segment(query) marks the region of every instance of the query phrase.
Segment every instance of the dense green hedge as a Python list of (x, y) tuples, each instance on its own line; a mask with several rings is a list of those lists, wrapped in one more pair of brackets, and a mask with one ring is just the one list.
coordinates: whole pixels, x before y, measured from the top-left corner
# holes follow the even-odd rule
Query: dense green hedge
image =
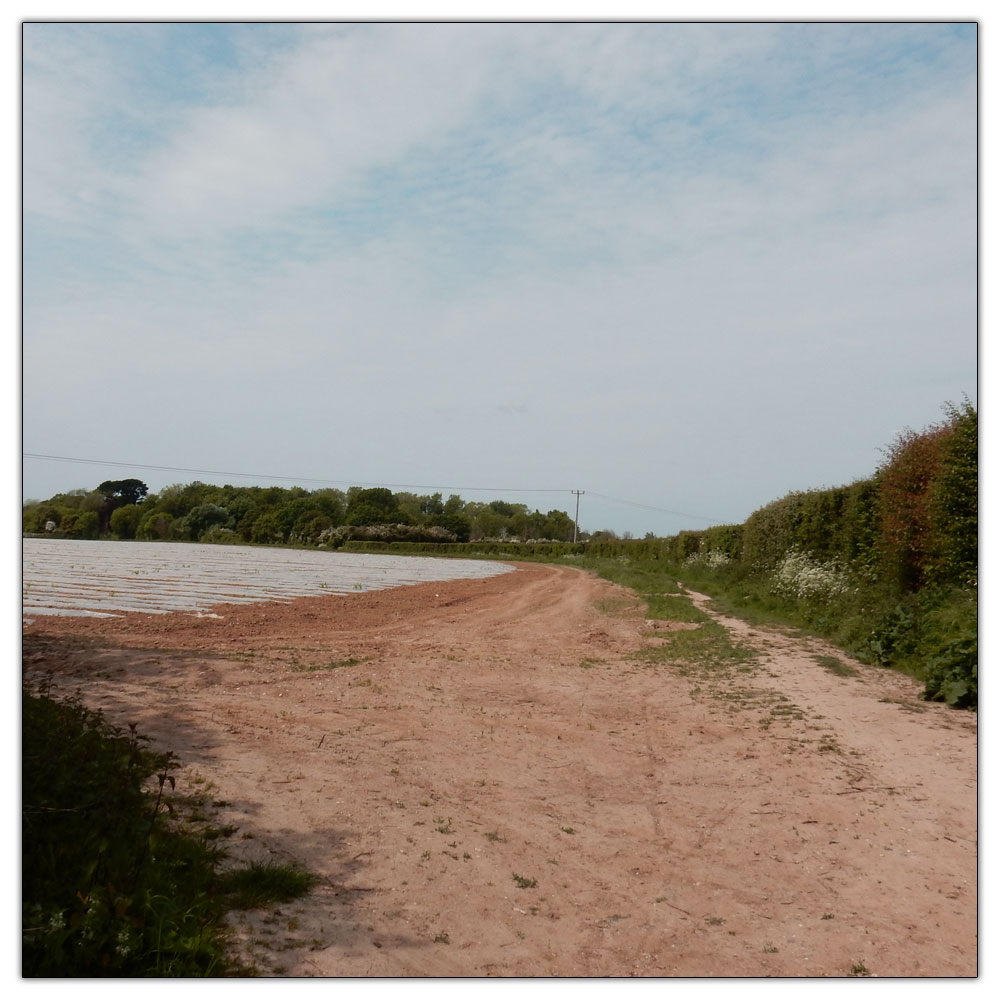
[(967, 400), (961, 406), (947, 405), (945, 421), (919, 432), (905, 431), (885, 452), (885, 461), (871, 478), (841, 487), (790, 494), (753, 513), (741, 527), (682, 533), (674, 539), (674, 558), (704, 575), (710, 568), (718, 584), (748, 591), (748, 582), (762, 583), (803, 620), (840, 640), (862, 659), (906, 668), (926, 680), (925, 696), (957, 705), (976, 705), (978, 681), (978, 414)]

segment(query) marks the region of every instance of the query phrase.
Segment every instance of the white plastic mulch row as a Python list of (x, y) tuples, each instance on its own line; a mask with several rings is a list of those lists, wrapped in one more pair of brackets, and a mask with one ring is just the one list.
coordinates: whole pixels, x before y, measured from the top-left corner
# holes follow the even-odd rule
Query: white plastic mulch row
[(216, 546), (187, 543), (84, 541), (55, 539), (23, 539), (23, 615), (107, 615), (125, 611), (164, 613), (174, 611), (204, 611), (219, 603), (253, 603), (290, 600), (301, 596), (356, 592), (453, 579), (477, 579), (508, 572), (512, 568), (499, 562), (269, 548)]

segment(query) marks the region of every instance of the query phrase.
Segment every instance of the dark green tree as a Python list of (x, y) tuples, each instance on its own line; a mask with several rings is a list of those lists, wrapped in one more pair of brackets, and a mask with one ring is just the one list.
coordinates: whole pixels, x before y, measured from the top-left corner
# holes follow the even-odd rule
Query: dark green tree
[(135, 538), (136, 534), (144, 513), (141, 506), (134, 504), (128, 504), (113, 511), (110, 517), (110, 528), (113, 534), (119, 538), (127, 540)]
[(99, 511), (99, 534), (106, 534), (110, 529), (110, 520), (113, 512), (124, 505), (139, 504), (148, 493), (148, 487), (138, 479), (128, 479), (117, 481), (104, 481), (97, 487), (97, 492), (104, 498)]
[(234, 518), (227, 509), (207, 502), (196, 507), (189, 512), (185, 519), (185, 526), (191, 540), (198, 540), (209, 528), (216, 527), (232, 528), (234, 522)]
[(148, 493), (148, 488), (146, 484), (137, 479), (128, 479), (119, 481), (105, 481), (98, 486), (98, 491), (107, 499), (121, 499), (121, 505), (140, 503)]
[(468, 519), (461, 514), (443, 513), (431, 517), (428, 523), (432, 526), (441, 527), (453, 534), (458, 542), (468, 542), (471, 535), (471, 525)]

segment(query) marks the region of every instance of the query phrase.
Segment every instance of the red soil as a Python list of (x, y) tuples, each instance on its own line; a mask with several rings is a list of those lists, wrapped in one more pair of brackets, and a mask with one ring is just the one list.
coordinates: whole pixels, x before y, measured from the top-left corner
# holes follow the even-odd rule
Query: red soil
[[(253, 606), (217, 606), (219, 618), (130, 614), (117, 619), (40, 618), (25, 625), (24, 650), (29, 674), (55, 671), (57, 688), (76, 691), (118, 723), (131, 722), (182, 759), (177, 786), (225, 800), (216, 821), (240, 827), (231, 842), (234, 858), (296, 859), (323, 877), (320, 887), (302, 901), (235, 920), (238, 944), (263, 974), (295, 976), (846, 976), (859, 964), (880, 977), (973, 976), (977, 974), (977, 717), (919, 701), (919, 686), (907, 677), (853, 662), (820, 644), (726, 619), (723, 623), (763, 654), (755, 672), (716, 680), (636, 658), (635, 653), (660, 641), (633, 594), (577, 570), (527, 564), (504, 576)], [(857, 674), (839, 677), (815, 661), (820, 654), (836, 655)]]

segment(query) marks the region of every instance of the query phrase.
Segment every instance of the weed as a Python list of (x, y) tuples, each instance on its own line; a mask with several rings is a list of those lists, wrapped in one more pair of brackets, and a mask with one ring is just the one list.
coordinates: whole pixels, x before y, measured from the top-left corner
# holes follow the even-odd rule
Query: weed
[(528, 878), (512, 872), (512, 877), (517, 886), (522, 889), (531, 888), (535, 888), (537, 885), (537, 880), (533, 878)]
[(827, 912), (822, 915), (821, 920), (830, 920), (834, 919), (834, 913)]
[(715, 926), (719, 926), (725, 923), (724, 918), (719, 917), (715, 916), (705, 917), (705, 922), (710, 925)]
[(253, 862), (249, 866), (225, 873), (220, 880), (221, 889), (227, 894), (230, 908), (243, 910), (256, 909), (273, 902), (288, 902), (304, 895), (318, 883), (318, 877), (293, 863), (266, 862), (262, 863)]
[(293, 664), (294, 668), (299, 671), (303, 671), (314, 672), (324, 670), (330, 670), (354, 666), (368, 661), (371, 657), (356, 657), (352, 656), (347, 658), (331, 660), (325, 663), (311, 665), (297, 663)]
[(574, 828), (570, 827), (560, 827), (561, 831), (569, 835), (574, 835), (576, 832)]
[(853, 667), (845, 663), (837, 657), (826, 655), (815, 655), (813, 658), (815, 662), (837, 676), (844, 677), (857, 676), (857, 670)]
[(871, 972), (866, 966), (863, 960), (854, 963), (851, 967), (849, 975), (851, 977), (866, 977), (871, 976)]
[(763, 947), (763, 951), (766, 953), (778, 953), (778, 948), (770, 942), (766, 942)]
[(439, 833), (446, 834), (454, 833), (450, 818), (446, 820), (440, 817), (435, 820), (436, 824), (435, 828)]
[(444, 931), (440, 931), (434, 938), (434, 943), (450, 944), (450, 937), (448, 933)]
[(752, 647), (732, 642), (726, 629), (716, 622), (708, 621), (697, 628), (680, 630), (668, 633), (661, 645), (640, 651), (639, 658), (654, 662), (671, 662), (696, 667), (701, 671), (707, 673), (722, 671), (755, 661), (759, 655)]
[(925, 712), (928, 708), (922, 704), (908, 701), (900, 698), (885, 697), (878, 700), (882, 703), (895, 704), (903, 710), (917, 714)]
[(506, 838), (500, 835), (498, 831), (490, 831), (485, 833), (485, 838), (491, 842), (506, 842)]

